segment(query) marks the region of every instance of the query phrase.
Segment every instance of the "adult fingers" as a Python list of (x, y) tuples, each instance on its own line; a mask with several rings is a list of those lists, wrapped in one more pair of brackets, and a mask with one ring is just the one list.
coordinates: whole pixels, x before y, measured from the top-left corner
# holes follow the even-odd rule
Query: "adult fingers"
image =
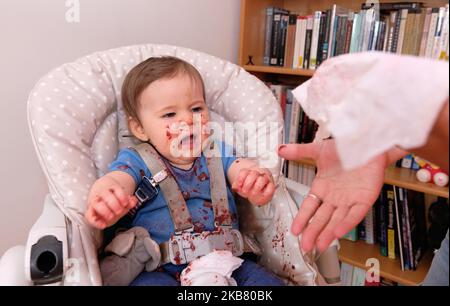
[(342, 237), (362, 221), (371, 207), (371, 205), (368, 205), (359, 204), (352, 206), (348, 213), (342, 221), (335, 230), (334, 233), (337, 237)]
[(320, 143), (309, 143), (307, 144), (284, 144), (279, 146), (278, 151), (279, 156), (287, 160), (298, 160), (306, 158), (317, 160), (319, 154), (320, 148)]
[(305, 252), (309, 252), (314, 248), (317, 238), (321, 232), (323, 230), (330, 220), (335, 208), (331, 204), (325, 203), (316, 211), (313, 217), (312, 221), (307, 225), (303, 232), (302, 237), (301, 244), (302, 248)]
[(349, 209), (346, 205), (345, 207), (340, 207), (335, 210), (329, 222), (320, 234), (317, 240), (316, 245), (320, 253), (326, 250), (331, 243), (336, 237), (335, 230), (345, 217), (348, 213)]

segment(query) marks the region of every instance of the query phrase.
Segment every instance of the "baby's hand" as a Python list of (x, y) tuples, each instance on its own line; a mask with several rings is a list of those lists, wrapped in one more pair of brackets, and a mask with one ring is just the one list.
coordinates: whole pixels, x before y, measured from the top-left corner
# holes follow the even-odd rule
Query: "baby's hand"
[(139, 202), (135, 196), (125, 194), (123, 188), (117, 184), (113, 184), (106, 188), (96, 194), (91, 195), (88, 204), (88, 208), (85, 215), (88, 222), (93, 226), (99, 229), (103, 229), (114, 224)]
[(243, 197), (247, 198), (252, 204), (260, 206), (267, 204), (272, 198), (275, 191), (275, 186), (272, 175), (267, 169), (241, 169), (236, 180), (233, 182), (232, 187), (233, 190)]

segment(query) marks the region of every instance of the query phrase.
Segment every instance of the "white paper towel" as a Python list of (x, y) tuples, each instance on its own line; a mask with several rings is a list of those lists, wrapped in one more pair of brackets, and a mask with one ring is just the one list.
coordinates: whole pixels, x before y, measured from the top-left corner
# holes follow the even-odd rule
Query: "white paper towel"
[(181, 284), (183, 286), (237, 286), (236, 281), (231, 276), (234, 270), (235, 270), (242, 264), (243, 260), (237, 257), (233, 256), (231, 252), (227, 251), (214, 251), (191, 262), (182, 272), (180, 276)]
[(316, 72), (314, 77), (294, 90), (293, 94), (309, 117), (319, 123), (319, 131), (316, 137), (324, 138), (331, 133), (336, 141), (337, 150), (344, 169), (350, 169), (363, 165), (372, 158), (392, 148), (397, 145), (407, 150), (424, 145), (442, 106), (449, 96), (449, 63), (445, 62), (410, 56), (403, 56), (378, 52), (366, 52), (339, 56), (325, 61)]

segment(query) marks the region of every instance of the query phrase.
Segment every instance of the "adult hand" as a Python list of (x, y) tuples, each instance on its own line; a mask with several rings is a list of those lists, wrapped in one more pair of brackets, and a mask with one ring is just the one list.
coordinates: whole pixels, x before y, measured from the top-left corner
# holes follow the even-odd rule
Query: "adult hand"
[(334, 140), (325, 140), (321, 142), (306, 144), (292, 144), (280, 146), (278, 152), (281, 157), (289, 160), (312, 159), (316, 162), (317, 173), (309, 192), (314, 196), (306, 196), (293, 222), (291, 230), (294, 235), (302, 234), (301, 247), (305, 252), (309, 252), (316, 246), (319, 252), (324, 251), (335, 238), (341, 237), (357, 225), (365, 216), (378, 197), (384, 182), (384, 175), (386, 166), (407, 153), (403, 150), (395, 149), (378, 156), (365, 165), (350, 171), (345, 171), (342, 167), (335, 146)]

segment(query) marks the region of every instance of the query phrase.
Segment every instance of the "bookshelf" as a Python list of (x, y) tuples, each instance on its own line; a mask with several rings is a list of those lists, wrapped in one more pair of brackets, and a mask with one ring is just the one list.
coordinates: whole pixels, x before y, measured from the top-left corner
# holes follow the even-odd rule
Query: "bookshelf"
[[(396, 166), (391, 166), (386, 169), (385, 176), (385, 184), (393, 185), (407, 189), (425, 193), (427, 194), (445, 198), (449, 199), (449, 187), (439, 187), (432, 183), (423, 183), (417, 180), (415, 173), (416, 171), (408, 169), (395, 167)], [(306, 159), (298, 161), (299, 163), (308, 165), (315, 166), (315, 162), (313, 160)]]
[[(307, 1), (291, 0), (241, 0), (240, 39), (238, 62), (244, 69), (265, 82), (276, 82), (293, 86), (297, 86), (314, 75), (315, 70), (305, 69), (295, 69), (287, 67), (265, 66), (264, 61), (265, 30), (266, 20), (266, 8), (272, 6), (286, 9), (293, 13), (301, 15), (312, 15), (316, 10), (324, 11), (331, 8), (335, 4), (358, 12), (365, 1), (335, 0), (311, 0)], [(346, 240), (341, 240), (341, 248), (339, 252), (340, 261), (365, 269), (365, 263), (368, 258), (376, 258), (380, 261), (381, 276), (404, 285), (416, 285), (422, 282), (430, 266), (433, 255), (430, 250), (421, 261), (416, 271), (401, 271), (399, 259), (394, 260), (380, 255), (379, 245), (371, 245), (361, 241), (353, 242)], [(425, 184), (418, 181), (415, 176), (415, 171), (402, 168), (396, 168), (392, 166), (387, 169), (385, 176), (385, 183), (439, 197), (449, 198), (449, 187), (439, 187), (429, 183)], [(426, 0), (421, 2), (427, 7), (442, 7), (449, 3), (445, 0)], [(310, 160), (303, 160), (299, 162), (308, 165), (316, 165)], [(384, 0), (379, 3), (400, 2), (397, 0)]]

